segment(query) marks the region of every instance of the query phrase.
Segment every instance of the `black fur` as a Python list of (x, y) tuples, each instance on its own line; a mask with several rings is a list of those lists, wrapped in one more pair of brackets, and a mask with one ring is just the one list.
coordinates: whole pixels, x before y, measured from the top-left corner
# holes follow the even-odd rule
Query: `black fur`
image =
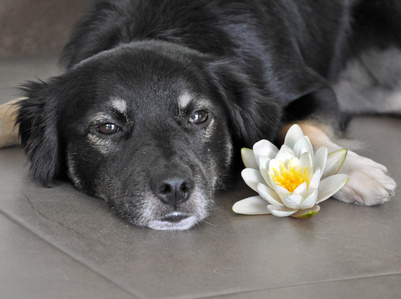
[[(20, 126), (20, 135), (35, 177), (45, 185), (51, 185), (54, 180), (62, 178), (68, 172), (76, 187), (87, 193), (108, 200), (117, 213), (137, 224), (151, 226), (143, 216), (151, 209), (147, 204), (149, 197), (160, 197), (149, 182), (158, 173), (176, 173), (175, 168), (186, 175), (177, 174), (165, 181), (178, 181), (195, 197), (195, 189), (203, 188), (197, 196), (205, 201), (203, 210), (196, 212), (198, 201), (171, 205), (154, 202), (153, 218), (171, 224), (171, 228), (187, 228), (174, 225), (182, 218), (195, 215), (199, 221), (206, 217), (214, 189), (220, 185), (229, 172), (233, 161), (226, 161), (232, 145), (236, 154), (241, 146), (250, 146), (259, 139), (276, 140), (282, 126), (289, 122), (311, 118), (329, 123), (336, 128), (341, 127), (342, 116), (330, 85), (349, 57), (372, 45), (378, 34), (373, 28), (380, 22), (380, 28), (389, 27), (389, 33), (380, 37), (380, 46), (400, 43), (400, 4), (395, 0), (391, 1), (333, 0), (232, 0), (98, 0), (91, 3), (88, 11), (76, 25), (61, 57), (65, 73), (45, 83), (28, 83), (24, 89), (29, 100), (21, 102), (17, 122)], [(101, 123), (90, 123), (90, 117), (103, 112), (110, 116), (102, 121), (118, 124), (121, 130), (110, 136), (101, 135), (97, 129)], [(206, 98), (210, 103), (205, 107), (194, 104), (185, 111), (179, 110), (177, 100), (184, 91), (190, 93), (196, 103)], [(124, 99), (128, 104), (128, 115), (120, 115), (105, 104), (112, 98)], [(194, 125), (188, 122), (195, 110), (207, 110), (209, 117), (205, 123)], [(105, 153), (88, 144), (89, 137), (110, 146), (110, 152)], [(211, 136), (205, 133), (210, 122), (216, 126)], [(177, 216), (174, 211), (182, 212), (184, 216)], [(370, 24), (373, 11), (375, 17)]]

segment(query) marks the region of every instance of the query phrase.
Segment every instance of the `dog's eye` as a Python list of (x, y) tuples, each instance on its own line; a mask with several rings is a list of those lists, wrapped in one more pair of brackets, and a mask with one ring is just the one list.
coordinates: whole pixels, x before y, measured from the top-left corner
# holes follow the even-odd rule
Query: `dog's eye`
[(205, 122), (208, 118), (208, 113), (205, 111), (201, 110), (199, 111), (195, 111), (191, 116), (189, 120), (189, 122), (195, 124), (199, 124)]
[(120, 131), (120, 127), (112, 123), (101, 124), (97, 129), (97, 131), (103, 134), (104, 134), (108, 135), (113, 134), (119, 131)]

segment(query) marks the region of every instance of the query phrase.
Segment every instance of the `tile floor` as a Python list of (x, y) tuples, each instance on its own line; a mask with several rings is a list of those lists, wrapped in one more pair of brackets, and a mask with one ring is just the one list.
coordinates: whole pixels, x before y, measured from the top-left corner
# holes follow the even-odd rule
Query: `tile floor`
[[(237, 187), (217, 195), (214, 212), (203, 225), (186, 232), (161, 232), (128, 226), (111, 214), (103, 201), (83, 195), (66, 183), (50, 189), (39, 187), (31, 178), (21, 148), (13, 147), (0, 150), (0, 279), (0, 298), (206, 298), (210, 297), (239, 298), (401, 298), (401, 203), (400, 192), (387, 204), (374, 207), (361, 207), (330, 200), (323, 203), (321, 212), (311, 220), (284, 219), (268, 216), (240, 216), (232, 213), (231, 207), (234, 202), (252, 193), (239, 182)], [(390, 172), (400, 185), (401, 179), (401, 118), (375, 116), (354, 118), (350, 126), (350, 135), (366, 143), (362, 153), (388, 166)], [(0, 104), (18, 96), (13, 88), (22, 82), (37, 77), (43, 79), (58, 73), (55, 58), (30, 57), (26, 58), (0, 59)]]

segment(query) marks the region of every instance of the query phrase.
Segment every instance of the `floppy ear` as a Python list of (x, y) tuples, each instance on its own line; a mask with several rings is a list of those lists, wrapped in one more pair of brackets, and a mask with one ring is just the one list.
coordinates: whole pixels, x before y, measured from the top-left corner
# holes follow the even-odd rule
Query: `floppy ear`
[(18, 103), (19, 108), (17, 114), (16, 124), (19, 125), (19, 133), (22, 145), (28, 158), (31, 163), (30, 167), (35, 178), (42, 184), (46, 186), (50, 186), (54, 180), (60, 177), (62, 168), (59, 139), (57, 127), (58, 110), (56, 97), (51, 95), (49, 85), (43, 82), (28, 82), (22, 89), (28, 98)]
[(240, 146), (246, 146), (250, 147), (256, 142), (261, 139), (268, 139), (274, 141), (278, 133), (281, 116), (281, 110), (279, 105), (276, 100), (263, 93), (241, 72), (229, 63), (219, 61), (209, 63), (208, 70), (212, 79), (229, 115), (231, 128), (234, 138), (238, 141)]
[(213, 62), (209, 64), (209, 70), (213, 79), (217, 84), (219, 93), (223, 95), (223, 99), (231, 118), (232, 128), (236, 137), (244, 142), (246, 146), (251, 146), (257, 141), (263, 138), (273, 142), (277, 141), (279, 130), (282, 125), (288, 122), (299, 121), (309, 117), (318, 118), (326, 121), (331, 120), (333, 124), (338, 123), (341, 117), (336, 97), (328, 82), (313, 70), (296, 59), (292, 63), (292, 69), (282, 67), (275, 70), (273, 65), (271, 70), (272, 78), (267, 78), (263, 90), (252, 83), (248, 77), (230, 64), (223, 62)]

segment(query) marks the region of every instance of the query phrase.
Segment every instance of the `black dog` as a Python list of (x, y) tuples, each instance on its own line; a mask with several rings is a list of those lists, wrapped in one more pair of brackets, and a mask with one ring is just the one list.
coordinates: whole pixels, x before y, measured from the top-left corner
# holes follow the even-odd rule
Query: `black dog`
[[(331, 84), (338, 81), (340, 72), (347, 69), (346, 62), (369, 54), (372, 49), (393, 49), (396, 53), (401, 41), (401, 2), (397, 0), (378, 1), (372, 0), (230, 0), (99, 0), (92, 3), (89, 10), (77, 24), (64, 51), (61, 60), (66, 69), (63, 75), (52, 78), (49, 82), (29, 83), (24, 88), (28, 100), (20, 101), (17, 119), (22, 143), (29, 159), (35, 177), (46, 186), (67, 175), (79, 190), (108, 201), (115, 212), (132, 223), (157, 229), (188, 229), (205, 218), (209, 213), (214, 192), (229, 176), (241, 146), (250, 147), (262, 137), (278, 143), (289, 124), (298, 122), (315, 146), (325, 146), (332, 150), (339, 148), (328, 136), (343, 129), (345, 121)], [(395, 189), (395, 182), (387, 176), (385, 167), (351, 152), (342, 170), (350, 175), (350, 183), (335, 196), (342, 201), (371, 205), (385, 202)], [(350, 104), (352, 110), (364, 111), (363, 107)], [(365, 180), (365, 187), (358, 183)]]

